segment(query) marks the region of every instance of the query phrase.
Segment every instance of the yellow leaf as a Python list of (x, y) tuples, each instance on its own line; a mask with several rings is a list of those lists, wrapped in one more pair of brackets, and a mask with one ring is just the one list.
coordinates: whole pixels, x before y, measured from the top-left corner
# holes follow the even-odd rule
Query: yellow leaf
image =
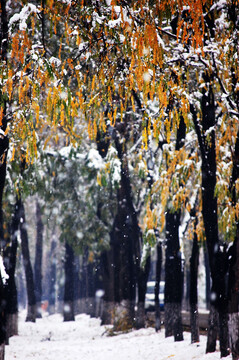
[(15, 146), (13, 146), (12, 153), (12, 155), (10, 161), (13, 161), (14, 160), (15, 152)]

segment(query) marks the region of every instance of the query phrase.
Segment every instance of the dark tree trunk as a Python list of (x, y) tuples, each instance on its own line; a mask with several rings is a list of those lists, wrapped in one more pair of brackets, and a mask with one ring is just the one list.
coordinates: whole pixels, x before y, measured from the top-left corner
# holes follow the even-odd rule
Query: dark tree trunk
[[(165, 337), (170, 336), (174, 334), (175, 341), (183, 341), (183, 336), (182, 319), (181, 315), (183, 282), (181, 257), (179, 239), (179, 230), (181, 213), (179, 209), (178, 211), (167, 211), (166, 216), (166, 246), (165, 279)], [(181, 117), (179, 126), (177, 132), (177, 136), (175, 150), (178, 151), (183, 147), (186, 133), (186, 126), (183, 117)]]
[(65, 271), (65, 275), (64, 296), (64, 309), (63, 313), (64, 317), (64, 321), (73, 321), (75, 320), (74, 315), (74, 252), (72, 246), (70, 245), (66, 242), (65, 245), (65, 266), (64, 264)]
[(113, 323), (113, 316), (115, 300), (114, 285), (114, 273), (113, 250), (113, 246), (111, 241), (111, 245), (109, 250), (108, 251), (104, 251), (101, 256), (102, 271), (103, 283), (104, 292), (103, 301), (103, 308), (101, 322), (102, 325), (111, 324)]
[(56, 299), (56, 245), (57, 245), (54, 234), (53, 234), (51, 243), (50, 256), (50, 268), (49, 287), (49, 297), (48, 295), (49, 303), (49, 312), (50, 314), (54, 314), (55, 313)]
[(148, 254), (144, 268), (140, 267), (137, 281), (138, 279), (138, 300), (136, 318), (136, 327), (137, 329), (144, 328), (145, 326), (145, 296), (147, 287), (147, 283), (149, 275), (150, 269), (151, 260), (151, 256), (152, 255)]
[(199, 342), (199, 330), (198, 307), (198, 275), (199, 257), (199, 253), (198, 238), (196, 232), (196, 223), (195, 221), (194, 232), (193, 245), (192, 250), (192, 254), (190, 260), (190, 294), (189, 298), (190, 302), (190, 311), (191, 333), (191, 341), (192, 343)]
[[(138, 269), (136, 250), (140, 241), (140, 232), (138, 222), (137, 214), (134, 208), (132, 197), (132, 193), (126, 153), (126, 143), (122, 144), (121, 139), (121, 133), (126, 131), (126, 127), (118, 127), (117, 124), (111, 137), (114, 139), (119, 159), (121, 163), (121, 177), (120, 186), (117, 192), (117, 213), (114, 219), (114, 223), (110, 235), (110, 250), (102, 255), (102, 262), (104, 270), (103, 274), (105, 291), (104, 300), (104, 309), (102, 323), (110, 321), (109, 311), (116, 316), (115, 304), (119, 305), (124, 311), (118, 312), (119, 317), (123, 317), (124, 326), (132, 326), (134, 322), (134, 312), (136, 292), (136, 273)], [(109, 139), (102, 138), (100, 132), (97, 135), (97, 147), (102, 157), (106, 156), (109, 145)], [(119, 320), (115, 317), (116, 322)]]
[(20, 225), (20, 230), (21, 242), (23, 261), (25, 272), (28, 303), (27, 314), (26, 321), (35, 322), (36, 316), (36, 302), (34, 280), (32, 267), (30, 257), (29, 248), (28, 235), (26, 227), (25, 214), (25, 210), (22, 201), (20, 201), (20, 218), (21, 216)]
[(183, 341), (183, 333), (181, 313), (182, 291), (182, 279), (181, 256), (179, 242), (179, 234), (178, 234), (180, 222), (180, 212), (171, 213), (168, 211), (166, 215), (166, 238), (167, 244), (166, 251), (165, 274), (165, 335), (166, 337), (174, 335), (175, 341)]
[(124, 312), (124, 326), (128, 327), (132, 327), (134, 323), (134, 312), (136, 292), (136, 266), (138, 271), (136, 256), (136, 250), (140, 241), (140, 230), (139, 230), (137, 214), (134, 208), (132, 197), (132, 192), (128, 167), (127, 159), (125, 156), (125, 144), (124, 148), (116, 135), (115, 143), (119, 158), (121, 162), (121, 178), (120, 187), (117, 192), (117, 200), (118, 204), (117, 211), (112, 231), (112, 242), (114, 254), (113, 258), (114, 262), (115, 301), (119, 303), (123, 308)]
[(80, 289), (81, 307), (81, 313), (85, 313), (86, 311), (86, 306), (87, 288), (88, 288), (87, 283), (87, 266), (86, 253), (86, 249), (82, 257), (82, 262), (80, 272), (81, 273), (80, 280)]
[[(131, 195), (127, 188), (128, 179), (122, 174), (121, 187), (118, 191), (118, 212), (115, 219), (114, 236), (114, 248), (115, 280), (115, 299), (124, 309), (125, 326), (132, 327), (134, 322), (134, 312), (136, 288), (134, 253), (134, 238), (137, 233), (133, 233), (134, 223), (133, 215), (127, 204)], [(117, 255), (117, 247), (119, 251)]]
[(80, 257), (77, 255), (75, 255), (74, 260), (74, 305), (75, 303), (74, 313), (77, 314), (81, 313), (80, 304), (80, 266)]
[(239, 343), (238, 339), (239, 329), (239, 296), (238, 292), (239, 284), (239, 231), (239, 225), (237, 225), (237, 231), (233, 246), (229, 254), (230, 258), (229, 267), (229, 322), (229, 342), (233, 360), (239, 360)]
[(101, 257), (97, 257), (97, 259), (95, 259), (95, 302), (95, 317), (98, 318), (102, 318), (103, 304), (103, 287), (104, 289), (103, 282), (102, 260)]
[(210, 309), (210, 295), (211, 283), (210, 268), (209, 264), (208, 253), (206, 244), (204, 244), (204, 261), (205, 267), (206, 285), (206, 292), (205, 296), (206, 300), (206, 305), (207, 309)]
[(41, 216), (41, 210), (38, 200), (36, 203), (36, 243), (35, 254), (34, 275), (35, 290), (36, 304), (36, 315), (37, 319), (42, 317), (41, 309), (42, 287), (42, 265), (43, 243), (43, 230), (44, 228)]
[(208, 336), (206, 349), (206, 353), (215, 352), (216, 348), (216, 343), (219, 329), (219, 325), (218, 312), (214, 305), (212, 304), (211, 303), (210, 310), (208, 326)]
[(20, 223), (20, 203), (17, 199), (15, 206), (14, 214), (12, 220), (9, 231), (10, 235), (10, 241), (7, 247), (6, 246), (6, 251), (4, 257), (4, 261), (7, 272), (9, 277), (7, 281), (6, 293), (7, 299), (6, 314), (7, 312), (7, 339), (14, 335), (18, 335), (18, 308), (17, 289), (15, 279), (15, 273), (17, 254), (18, 243), (17, 236)]
[(81, 313), (85, 313), (89, 314), (89, 310), (90, 308), (88, 300), (89, 294), (89, 272), (88, 259), (89, 255), (88, 251), (88, 247), (86, 247), (83, 254), (82, 259), (81, 273), (80, 286), (80, 300), (81, 298), (80, 304), (81, 302), (80, 311)]
[[(227, 309), (226, 285), (225, 280), (226, 271), (225, 256), (221, 253), (219, 245), (218, 228), (218, 222), (217, 199), (215, 195), (216, 177), (216, 163), (215, 140), (215, 131), (212, 129), (210, 137), (210, 143), (207, 143), (204, 134), (204, 156), (202, 156), (202, 211), (209, 258), (209, 262), (212, 280), (211, 303), (215, 307), (219, 313), (219, 318), (221, 319), (226, 317)], [(202, 99), (202, 122), (203, 130), (207, 131), (210, 127), (214, 127), (216, 123), (215, 118), (215, 106), (213, 90), (210, 84), (208, 93), (204, 92)], [(228, 343), (227, 336), (223, 336), (220, 340), (220, 347), (222, 356), (228, 355)], [(207, 349), (211, 349), (215, 352), (214, 343), (215, 343), (213, 337), (210, 345), (211, 339), (209, 335)], [(226, 328), (220, 330), (220, 334), (225, 333), (227, 326), (225, 323)]]
[(156, 332), (160, 330), (161, 328), (161, 314), (159, 298), (160, 282), (161, 278), (162, 258), (162, 248), (161, 243), (160, 241), (157, 245), (157, 252), (156, 271), (155, 291), (155, 328)]
[(89, 314), (92, 318), (95, 314), (95, 283), (94, 270), (94, 266), (93, 262), (89, 262), (88, 255), (87, 257), (87, 295), (86, 299), (87, 305), (87, 314)]
[(124, 324), (123, 327), (132, 327), (134, 315), (133, 311), (134, 303), (134, 299), (132, 295), (132, 289), (135, 283), (133, 268), (133, 248), (132, 239), (129, 235), (127, 220), (128, 214), (125, 204), (125, 199), (122, 195), (123, 191), (122, 187), (119, 191), (120, 192), (118, 203), (118, 212), (114, 224), (113, 236), (114, 242), (113, 248), (114, 254), (114, 285), (115, 301), (120, 306), (120, 310), (115, 312), (115, 325), (117, 328), (118, 324)]
[[(220, 342), (221, 356), (228, 355), (228, 341), (226, 321), (222, 320), (227, 318), (227, 305), (226, 282), (225, 276), (227, 269), (227, 263), (225, 253), (221, 252), (219, 244), (218, 227), (217, 197), (215, 196), (216, 176), (216, 161), (215, 138), (215, 127), (216, 123), (215, 112), (215, 103), (213, 89), (210, 81), (212, 80), (208, 74), (205, 74), (205, 81), (208, 85), (208, 91), (204, 89), (201, 103), (202, 117), (201, 127), (198, 122), (197, 115), (193, 106), (190, 106), (200, 147), (202, 162), (202, 212), (209, 259), (209, 263), (212, 281), (211, 298), (211, 306), (215, 307), (219, 313), (220, 325), (224, 322), (224, 329), (220, 329)], [(215, 338), (210, 336), (211, 330), (208, 333), (208, 342), (207, 347), (208, 351), (215, 351)], [(206, 137), (206, 133), (210, 128), (210, 132)]]
[[(228, 310), (229, 314), (229, 341), (233, 360), (239, 360), (239, 343), (238, 339), (239, 329), (239, 296), (238, 292), (239, 286), (239, 223), (237, 218), (237, 227), (234, 241), (233, 246), (229, 250), (228, 256), (229, 260), (229, 277), (228, 286), (229, 306)], [(236, 204), (236, 181), (239, 177), (239, 131), (237, 135), (233, 160), (233, 167), (230, 186), (230, 190), (232, 195), (232, 200), (234, 207)], [(239, 93), (238, 95), (238, 105), (239, 103)]]

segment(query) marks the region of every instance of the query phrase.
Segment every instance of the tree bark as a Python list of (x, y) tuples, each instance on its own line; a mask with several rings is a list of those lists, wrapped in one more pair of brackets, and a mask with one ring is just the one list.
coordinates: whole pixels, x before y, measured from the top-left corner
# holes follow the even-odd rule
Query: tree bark
[[(183, 341), (183, 333), (181, 313), (182, 297), (183, 282), (181, 257), (179, 239), (179, 234), (180, 218), (181, 214), (180, 210), (168, 210), (166, 214), (166, 246), (165, 281), (165, 336), (170, 336), (174, 334), (175, 341)], [(186, 126), (183, 118), (181, 115), (179, 126), (177, 130), (177, 135), (175, 149), (177, 152), (183, 147), (186, 134)]]
[(144, 328), (145, 326), (145, 297), (147, 286), (147, 281), (149, 276), (151, 261), (151, 256), (150, 253), (147, 257), (146, 262), (144, 268), (140, 267), (139, 271), (138, 280), (138, 299), (136, 317), (136, 327), (137, 329)]
[(33, 322), (35, 322), (36, 318), (36, 301), (34, 289), (35, 289), (34, 284), (34, 280), (33, 273), (30, 256), (29, 249), (28, 235), (26, 227), (25, 215), (25, 211), (24, 206), (21, 200), (20, 201), (20, 217), (21, 215), (20, 224), (20, 230), (21, 242), (23, 261), (25, 271), (26, 281), (27, 294), (28, 300), (27, 314), (26, 321)]
[(204, 244), (204, 263), (205, 267), (206, 285), (206, 292), (205, 296), (206, 300), (206, 306), (209, 311), (210, 308), (210, 296), (211, 282), (210, 269), (209, 264), (208, 253), (206, 244)]
[[(218, 233), (218, 220), (217, 197), (215, 196), (216, 176), (216, 160), (215, 137), (215, 127), (216, 123), (215, 110), (215, 102), (211, 76), (205, 72), (205, 79), (208, 89), (203, 89), (203, 94), (201, 102), (202, 118), (201, 124), (199, 124), (196, 112), (192, 104), (190, 107), (200, 147), (202, 162), (201, 168), (202, 174), (202, 212), (207, 246), (209, 259), (209, 263), (212, 281), (211, 298), (211, 306), (216, 308), (219, 313), (220, 318), (226, 318), (227, 304), (226, 283), (225, 279), (227, 264), (225, 253), (221, 252)], [(227, 335), (220, 337), (221, 356), (225, 356), (225, 351), (228, 347)], [(207, 348), (214, 352), (215, 347), (214, 340), (209, 331)], [(227, 332), (227, 327), (224, 321), (225, 327), (222, 332)], [(210, 344), (211, 338), (213, 342)]]
[(126, 304), (124, 314), (125, 319), (124, 324), (127, 322), (129, 327), (132, 327), (134, 323), (134, 312), (136, 293), (136, 271), (138, 271), (136, 250), (140, 241), (140, 232), (138, 224), (138, 218), (133, 203), (131, 186), (127, 159), (125, 155), (125, 143), (124, 148), (116, 135), (115, 139), (115, 143), (118, 155), (121, 162), (121, 177), (120, 186), (117, 192), (117, 212), (112, 231), (112, 240), (114, 255), (114, 260), (115, 288), (115, 302)]
[(167, 246), (166, 251), (165, 274), (165, 335), (166, 337), (174, 335), (175, 341), (183, 341), (183, 332), (181, 314), (182, 290), (182, 279), (181, 256), (179, 244), (179, 236), (178, 232), (180, 223), (180, 212), (176, 212), (172, 213), (168, 211), (166, 215), (166, 236)]
[(63, 310), (64, 321), (73, 321), (75, 320), (74, 313), (74, 252), (72, 246), (70, 245), (66, 242), (65, 245), (65, 263), (64, 267), (65, 271), (64, 302), (64, 312)]
[(87, 255), (87, 261), (86, 265), (87, 275), (87, 294), (86, 298), (87, 308), (87, 314), (89, 314), (92, 318), (95, 314), (95, 287), (94, 268), (94, 264), (89, 262), (88, 256), (88, 252)]
[[(215, 195), (216, 177), (216, 163), (215, 140), (215, 130), (213, 128), (210, 135), (210, 143), (206, 140), (204, 133), (204, 156), (202, 156), (202, 211), (209, 258), (209, 262), (211, 273), (212, 281), (211, 300), (211, 304), (216, 307), (219, 313), (219, 317), (226, 317), (225, 313), (227, 310), (227, 302), (225, 276), (226, 272), (225, 256), (220, 250), (218, 232), (218, 222), (217, 199)], [(210, 84), (208, 94), (205, 90), (203, 93), (201, 108), (202, 106), (202, 121), (203, 131), (206, 132), (211, 127), (214, 127), (216, 123), (215, 116), (215, 105), (213, 89)], [(220, 340), (221, 355), (225, 357), (225, 350), (228, 346), (227, 336), (223, 336)], [(214, 343), (206, 345), (208, 349), (214, 349)], [(208, 342), (210, 341), (210, 337), (208, 337)]]
[(49, 301), (49, 312), (50, 314), (54, 314), (55, 313), (56, 299), (56, 246), (57, 244), (55, 239), (54, 232), (53, 234), (51, 243), (50, 256), (50, 267), (49, 286), (49, 293), (48, 297)]
[(41, 319), (42, 315), (41, 309), (42, 287), (42, 265), (43, 243), (43, 231), (44, 227), (42, 222), (41, 213), (41, 209), (38, 201), (36, 201), (36, 243), (35, 254), (34, 275), (35, 292), (36, 302), (36, 317)]
[(6, 291), (7, 303), (6, 307), (7, 319), (7, 335), (6, 337), (8, 342), (8, 338), (14, 335), (18, 335), (18, 308), (17, 289), (15, 279), (15, 273), (17, 254), (18, 243), (17, 236), (20, 223), (20, 203), (18, 199), (16, 201), (14, 213), (10, 226), (9, 232), (10, 236), (10, 240), (8, 245), (5, 250), (4, 259), (5, 266), (9, 277), (7, 281)]
[(198, 292), (197, 288), (198, 284), (198, 277), (199, 255), (199, 251), (198, 240), (196, 232), (196, 224), (195, 222), (194, 231), (194, 236), (193, 241), (192, 254), (190, 260), (190, 297), (189, 295), (190, 303), (190, 312), (191, 334), (191, 341), (192, 343), (199, 342), (199, 330), (198, 307)]
[(218, 312), (214, 305), (211, 304), (210, 309), (209, 319), (208, 326), (208, 336), (207, 340), (206, 353), (208, 353), (215, 352), (216, 348), (216, 344), (219, 327), (219, 323)]
[(155, 328), (156, 332), (160, 330), (161, 328), (161, 312), (159, 299), (160, 283), (161, 277), (162, 257), (162, 248), (161, 243), (160, 241), (157, 245), (157, 252), (156, 271), (155, 291)]
[(113, 316), (115, 300), (114, 285), (114, 269), (113, 254), (112, 233), (111, 236), (111, 240), (110, 249), (106, 251), (103, 252), (101, 256), (102, 272), (104, 292), (103, 299), (103, 308), (101, 320), (101, 324), (104, 325), (109, 324), (113, 324)]
[[(229, 250), (228, 256), (229, 260), (229, 272), (228, 291), (229, 303), (228, 307), (229, 317), (229, 341), (233, 360), (239, 360), (239, 297), (238, 293), (239, 285), (239, 223), (237, 218), (237, 225), (236, 232), (234, 240), (233, 245)], [(236, 181), (239, 177), (239, 132), (238, 130), (236, 141), (234, 154), (233, 159), (233, 166), (231, 179), (230, 186), (230, 191), (232, 195), (232, 202), (235, 207), (237, 201), (236, 194), (236, 187), (235, 185)], [(238, 104), (239, 102), (239, 93), (238, 95)]]
[(74, 302), (75, 304), (74, 313), (77, 314), (81, 313), (80, 304), (80, 259), (79, 255), (75, 255), (74, 258)]

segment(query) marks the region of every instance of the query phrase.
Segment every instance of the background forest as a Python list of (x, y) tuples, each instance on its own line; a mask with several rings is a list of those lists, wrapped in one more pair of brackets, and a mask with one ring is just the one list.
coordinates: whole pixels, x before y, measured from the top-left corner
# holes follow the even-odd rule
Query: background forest
[[(238, 333), (239, 329), (238, 297), (239, 279), (239, 206), (238, 202), (239, 170), (239, 65), (239, 5), (237, 0), (185, 0), (87, 1), (59, 0), (25, 1), (1, 0), (0, 63), (0, 203), (1, 275), (0, 280), (1, 318), (0, 339), (3, 359), (6, 339), (17, 331), (17, 291), (15, 281), (16, 264), (21, 252), (27, 281), (28, 321), (35, 321), (42, 299), (42, 249), (47, 247), (49, 254), (45, 271), (48, 275), (49, 310), (53, 311), (55, 303), (56, 253), (63, 257), (61, 296), (64, 302), (64, 321), (73, 320), (77, 311), (89, 312), (93, 309), (96, 289), (103, 289), (102, 323), (114, 323), (116, 330), (145, 326), (144, 301), (151, 260), (151, 251), (155, 252), (155, 292), (157, 296), (162, 271), (165, 281), (164, 327), (166, 336), (174, 335), (175, 341), (183, 340), (182, 322), (181, 317), (184, 262), (190, 270), (189, 298), (191, 313), (192, 341), (198, 341), (198, 320), (197, 289), (199, 248), (204, 249), (210, 270), (211, 284), (207, 352), (214, 352), (219, 335), (221, 356), (227, 356), (231, 351), (233, 359), (239, 359)], [(156, 330), (160, 329), (161, 322), (158, 300), (156, 295)], [(29, 244), (36, 244), (33, 269), (29, 252)], [(36, 223), (36, 237), (27, 224)]]

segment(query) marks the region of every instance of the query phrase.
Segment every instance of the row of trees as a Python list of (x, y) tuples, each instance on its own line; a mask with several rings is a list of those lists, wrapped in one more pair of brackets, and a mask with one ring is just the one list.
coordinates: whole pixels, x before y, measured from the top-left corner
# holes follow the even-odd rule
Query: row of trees
[[(239, 352), (236, 336), (239, 324), (238, 313), (238, 159), (239, 139), (238, 126), (239, 104), (238, 69), (238, 34), (239, 20), (237, 0), (212, 2), (208, 0), (178, 1), (56, 1), (34, 1), (30, 3), (1, 0), (1, 90), (0, 97), (1, 135), (1, 184), (1, 209), (6, 170), (7, 150), (9, 161), (9, 174), (15, 165), (14, 175), (8, 183), (12, 191), (17, 191), (18, 199), (28, 192), (39, 191), (39, 183), (47, 197), (61, 232), (61, 239), (66, 243), (67, 259), (72, 258), (72, 248), (87, 252), (89, 259), (96, 258), (102, 265), (102, 274), (105, 292), (103, 321), (108, 322), (115, 303), (124, 305), (127, 323), (132, 323), (137, 287), (138, 291), (138, 327), (143, 325), (142, 311), (151, 249), (157, 242), (157, 231), (166, 239), (165, 290), (165, 317), (166, 335), (174, 334), (176, 340), (182, 340), (181, 311), (181, 273), (182, 233), (193, 241), (191, 296), (192, 316), (197, 312), (197, 294), (196, 290), (198, 242), (206, 240), (212, 281), (211, 300), (211, 324), (218, 317), (220, 325), (221, 356), (227, 356), (230, 347), (233, 359), (239, 359)], [(217, 333), (213, 325), (209, 330), (207, 351), (215, 351)], [(2, 249), (6, 241), (1, 211), (0, 222)], [(160, 279), (161, 244), (159, 241), (157, 274)], [(66, 277), (72, 278), (71, 260), (66, 267)], [(5, 305), (4, 284), (0, 283), (3, 310)], [(14, 249), (14, 230), (11, 239), (11, 248)], [(2, 326), (1, 343), (4, 344), (4, 330)], [(71, 307), (72, 296), (66, 300)], [(34, 175), (40, 182), (33, 181)]]

